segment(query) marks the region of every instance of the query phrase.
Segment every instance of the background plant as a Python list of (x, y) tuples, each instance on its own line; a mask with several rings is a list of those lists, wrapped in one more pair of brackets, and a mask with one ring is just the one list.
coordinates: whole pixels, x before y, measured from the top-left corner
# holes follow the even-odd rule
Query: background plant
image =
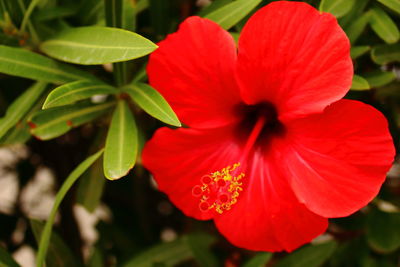
[[(292, 253), (256, 253), (235, 248), (222, 238), (210, 223), (196, 221), (186, 217), (168, 203), (165, 196), (155, 189), (148, 174), (140, 165), (140, 149), (156, 128), (166, 123), (173, 127), (182, 126), (178, 118), (161, 95), (146, 83), (146, 56), (157, 48), (156, 43), (174, 30), (186, 16), (197, 15), (213, 20), (229, 31), (236, 40), (246, 20), (253, 12), (272, 1), (263, 0), (217, 0), (213, 1), (163, 0), (0, 0), (0, 111), (4, 114), (0, 120), (0, 143), (7, 151), (18, 151), (23, 143), (28, 155), (19, 159), (5, 170), (18, 176), (17, 200), (6, 214), (0, 214), (0, 266), (18, 266), (11, 255), (25, 244), (38, 249), (36, 263), (40, 266), (87, 266), (263, 266), (267, 264), (278, 266), (398, 266), (400, 258), (400, 170), (392, 170), (378, 197), (366, 208), (347, 218), (331, 220), (327, 234), (314, 242)], [(306, 2), (325, 12), (334, 14), (351, 41), (355, 72), (352, 89), (346, 97), (363, 101), (373, 105), (384, 113), (388, 120), (397, 148), (399, 139), (400, 113), (399, 63), (400, 59), (400, 2), (396, 0), (311, 0)], [(46, 224), (29, 216), (24, 210), (21, 195), (41, 166), (52, 168), (56, 180), (54, 205)], [(107, 207), (111, 219), (100, 219), (95, 226), (99, 235), (86, 254), (82, 249), (83, 243), (74, 209), (77, 205), (83, 206), (89, 213), (94, 213), (101, 205)], [(52, 231), (57, 212), (59, 218)], [(15, 233), (23, 237), (16, 240)]]

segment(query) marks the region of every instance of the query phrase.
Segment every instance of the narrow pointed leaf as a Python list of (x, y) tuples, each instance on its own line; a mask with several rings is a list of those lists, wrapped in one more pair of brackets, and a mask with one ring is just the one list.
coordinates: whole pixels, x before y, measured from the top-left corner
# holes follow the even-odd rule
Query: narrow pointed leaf
[(6, 113), (4, 117), (0, 119), (0, 138), (2, 138), (7, 132), (10, 129), (18, 123), (29, 110), (33, 107), (36, 102), (44, 92), (46, 88), (47, 84), (43, 82), (37, 82), (17, 98), (8, 108)]
[[(82, 266), (76, 258), (70, 249), (63, 240), (57, 233), (53, 232), (50, 239), (49, 244), (49, 249), (48, 247), (49, 252), (46, 258), (46, 262), (48, 266), (66, 267), (71, 266), (78, 266), (76, 267)], [(38, 243), (40, 242), (40, 238), (42, 234), (45, 223), (35, 220), (30, 220), (30, 224), (35, 238)]]
[(220, 25), (223, 29), (228, 29), (235, 25), (253, 10), (262, 0), (237, 0), (224, 6), (206, 15), (205, 18), (212, 20)]
[(58, 62), (46, 57), (30, 51), (19, 48), (14, 48), (0, 45), (0, 73), (22, 77), (41, 81), (45, 81), (60, 84), (77, 80), (96, 79), (88, 73), (76, 69), (72, 67)]
[(318, 267), (322, 265), (333, 253), (338, 245), (333, 241), (317, 245), (309, 245), (302, 248), (290, 254), (278, 262), (275, 266), (278, 267)]
[(106, 180), (103, 174), (102, 169), (102, 164), (100, 160), (97, 160), (85, 174), (80, 180), (77, 195), (77, 203), (79, 203), (84, 207), (85, 207), (87, 211), (92, 212), (94, 211), (100, 202), (101, 197), (103, 192)]
[(400, 1), (398, 0), (376, 0), (392, 10), (398, 13), (399, 15), (400, 13)]
[(395, 43), (399, 40), (400, 36), (399, 30), (396, 25), (393, 21), (387, 14), (387, 13), (380, 8), (379, 7), (375, 7), (371, 9), (371, 13), (370, 24), (372, 28), (379, 37), (387, 43), (391, 44)]
[(155, 118), (159, 119), (159, 120), (171, 125), (180, 127), (181, 123), (174, 112), (164, 98), (154, 89), (150, 86), (146, 84), (142, 83), (136, 83), (131, 85), (124, 87), (124, 91), (129, 94), (133, 101), (139, 105), (142, 109)]
[(65, 105), (72, 104), (78, 101), (82, 100), (87, 99), (95, 95), (101, 95), (112, 94), (117, 92), (116, 88), (105, 84), (93, 81), (87, 81), (83, 80), (65, 84), (54, 89), (48, 96), (43, 106), (43, 109)]
[(355, 0), (322, 0), (320, 4), (319, 9), (320, 11), (327, 12), (332, 14), (336, 17), (338, 18), (343, 16), (347, 14), (352, 8), (355, 2)]
[(124, 101), (119, 101), (113, 115), (110, 127), (107, 135), (103, 165), (105, 175), (108, 179), (113, 180), (118, 179), (126, 175), (134, 165), (136, 160), (138, 148), (138, 136), (136, 124), (133, 116), (126, 102)]
[(202, 10), (198, 12), (198, 16), (199, 16), (203, 17), (212, 12), (234, 1), (232, 0), (219, 0), (217, 1), (213, 1), (208, 5), (202, 9)]
[(359, 91), (366, 90), (370, 89), (370, 87), (367, 80), (366, 80), (362, 77), (354, 74), (351, 89), (351, 90), (355, 90)]
[(355, 59), (363, 55), (368, 52), (371, 48), (370, 46), (353, 46), (351, 49), (351, 58), (354, 59)]
[(121, 29), (106, 27), (91, 26), (89, 27), (82, 27), (65, 30), (52, 38), (42, 43), (40, 47), (43, 52), (50, 56), (60, 60), (73, 63), (86, 65), (101, 64), (125, 61), (144, 56), (155, 50), (157, 46), (149, 40), (135, 33)]
[[(59, 205), (60, 205), (66, 194), (79, 177), (103, 154), (103, 149), (88, 157), (75, 168), (66, 179), (55, 197), (55, 201), (51, 210), (48, 221), (46, 223), (40, 236), (39, 247), (36, 259), (36, 267), (42, 267), (44, 263), (49, 245), (53, 225)], [(52, 266), (58, 266), (56, 265), (49, 265)], [(71, 266), (77, 266), (75, 265), (68, 265)]]
[(353, 22), (346, 30), (346, 34), (348, 35), (349, 39), (352, 44), (356, 42), (356, 41), (360, 36), (366, 27), (369, 21), (371, 14), (371, 12), (366, 12), (368, 13), (365, 13), (360, 17)]
[(0, 266), (3, 267), (20, 267), (20, 266), (12, 257), (7, 251), (0, 246)]
[(396, 77), (394, 73), (389, 71), (390, 72), (386, 72), (378, 70), (378, 71), (371, 72), (366, 74), (364, 74), (364, 78), (366, 79), (370, 86), (374, 88), (383, 86), (388, 84), (396, 79)]
[(378, 64), (387, 64), (393, 62), (400, 62), (400, 44), (394, 44), (392, 45), (381, 45), (373, 48), (371, 52), (371, 56), (373, 61)]
[(42, 140), (46, 140), (57, 137), (65, 133), (74, 127), (76, 127), (92, 120), (109, 111), (115, 104), (115, 102), (109, 102), (96, 105), (89, 103), (80, 103), (72, 105), (57, 107), (40, 111), (33, 115), (29, 122), (31, 129), (31, 134)]

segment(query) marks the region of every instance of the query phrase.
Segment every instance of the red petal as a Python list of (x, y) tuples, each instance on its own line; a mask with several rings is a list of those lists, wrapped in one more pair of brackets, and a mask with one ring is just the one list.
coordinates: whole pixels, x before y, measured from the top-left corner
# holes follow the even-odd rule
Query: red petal
[(293, 144), (284, 155), (284, 163), (287, 168), (287, 176), (299, 200), (305, 204), (310, 210), (324, 217), (337, 217), (346, 216), (356, 211), (364, 206), (376, 196), (394, 159), (395, 152), (392, 139), (388, 129), (387, 122), (384, 116), (372, 107), (357, 101), (341, 100), (326, 108), (323, 114), (315, 115), (291, 123), (288, 127), (288, 131), (293, 139)]
[(321, 13), (306, 3), (297, 2), (276, 1), (261, 9), (252, 16), (244, 27), (239, 40), (239, 50), (237, 76), (241, 89), (242, 96), (247, 103), (252, 104), (264, 101), (271, 101), (277, 106), (281, 120), (321, 111), (329, 104), (342, 98), (351, 86), (353, 71), (352, 63), (349, 52), (350, 46), (348, 39), (334, 17), (327, 13)]
[(327, 224), (327, 219), (321, 217), (309, 211), (303, 204), (299, 203), (286, 180), (282, 175), (279, 169), (280, 163), (271, 158), (263, 159), (261, 155), (255, 155), (246, 173), (249, 181), (238, 201), (233, 207), (232, 210), (224, 212), (221, 216), (216, 216), (214, 219), (219, 230), (228, 240), (236, 246), (252, 250), (273, 252), (282, 250), (291, 251), (308, 242), (326, 230)]
[(170, 200), (188, 216), (203, 220), (209, 219), (216, 215), (214, 211), (203, 212), (199, 210), (200, 199), (193, 196), (192, 191), (195, 186), (201, 184), (201, 179), (203, 176), (222, 169), (237, 162), (240, 155), (238, 147), (232, 139), (234, 134), (231, 129), (198, 130), (181, 128), (177, 130), (172, 130), (167, 128), (163, 128), (158, 130), (150, 141), (145, 146), (142, 156), (144, 165), (153, 175), (159, 187), (159, 190), (164, 192), (169, 196)]
[(159, 43), (159, 48), (151, 54), (147, 70), (150, 84), (163, 95), (183, 122), (192, 127), (200, 127), (204, 128), (225, 125), (236, 119), (232, 110), (233, 106), (240, 101), (239, 91), (234, 78), (234, 69), (237, 57), (235, 44), (233, 38), (217, 24), (209, 20), (196, 17), (190, 17), (183, 22), (177, 32), (168, 36), (166, 40)]

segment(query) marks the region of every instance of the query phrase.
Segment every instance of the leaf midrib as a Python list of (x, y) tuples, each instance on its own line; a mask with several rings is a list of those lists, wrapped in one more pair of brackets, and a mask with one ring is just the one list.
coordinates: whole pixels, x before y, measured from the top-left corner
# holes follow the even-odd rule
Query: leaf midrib
[(103, 104), (81, 109), (75, 112), (73, 112), (63, 116), (61, 116), (55, 120), (40, 125), (33, 129), (34, 132), (37, 132), (47, 128), (55, 124), (65, 121), (69, 119), (72, 119), (86, 113), (88, 114), (102, 109), (106, 109), (107, 107), (111, 106), (115, 103), (114, 102), (110, 102), (110, 103)]

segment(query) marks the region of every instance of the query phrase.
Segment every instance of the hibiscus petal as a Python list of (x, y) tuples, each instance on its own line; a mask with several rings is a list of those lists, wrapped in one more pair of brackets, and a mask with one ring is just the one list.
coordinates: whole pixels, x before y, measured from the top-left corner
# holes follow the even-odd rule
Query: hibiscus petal
[(222, 128), (210, 130), (203, 130), (187, 129), (181, 128), (176, 130), (172, 130), (167, 128), (162, 128), (157, 131), (153, 137), (145, 146), (142, 156), (144, 166), (152, 173), (159, 187), (159, 190), (167, 194), (172, 202), (187, 215), (197, 219), (206, 220), (212, 218), (216, 213), (214, 210), (203, 212), (199, 210), (200, 199), (193, 196), (192, 191), (193, 187), (201, 184), (201, 177), (238, 162), (240, 154), (239, 148), (233, 140), (233, 133), (232, 129), (226, 128)]
[(248, 183), (238, 201), (232, 209), (214, 218), (219, 231), (233, 244), (240, 247), (252, 250), (273, 252), (282, 250), (291, 251), (308, 242), (326, 230), (327, 226), (327, 219), (321, 217), (311, 212), (302, 204), (297, 200), (287, 181), (279, 169), (280, 163), (275, 160), (271, 157), (264, 159), (265, 155), (256, 154), (248, 167), (246, 174), (250, 177)]
[(334, 17), (327, 13), (321, 13), (306, 3), (297, 2), (276, 1), (257, 11), (249, 20), (242, 31), (239, 41), (239, 51), (236, 75), (241, 89), (241, 95), (248, 104), (252, 104), (264, 101), (269, 101), (276, 104), (281, 121), (283, 120), (321, 111), (329, 104), (342, 98), (350, 88), (352, 80), (353, 68), (349, 52), (350, 46), (348, 39)]
[(166, 39), (158, 44), (159, 48), (151, 54), (147, 70), (150, 84), (165, 97), (183, 123), (193, 127), (205, 128), (225, 125), (235, 120), (233, 106), (240, 101), (239, 91), (234, 78), (234, 69), (236, 62), (236, 47), (233, 39), (229, 33), (224, 30), (218, 25), (210, 20), (197, 17), (190, 17), (183, 22), (177, 32), (169, 35)]
[(326, 108), (323, 114), (314, 115), (307, 118), (295, 121), (288, 125), (288, 132), (291, 136), (293, 142), (290, 148), (284, 152), (284, 163), (287, 168), (286, 174), (297, 197), (302, 202), (312, 211), (324, 217), (337, 217), (346, 216), (356, 211), (364, 206), (376, 196), (394, 159), (395, 152), (392, 139), (388, 129), (387, 122), (384, 116), (372, 107), (357, 101), (347, 100), (341, 100)]

